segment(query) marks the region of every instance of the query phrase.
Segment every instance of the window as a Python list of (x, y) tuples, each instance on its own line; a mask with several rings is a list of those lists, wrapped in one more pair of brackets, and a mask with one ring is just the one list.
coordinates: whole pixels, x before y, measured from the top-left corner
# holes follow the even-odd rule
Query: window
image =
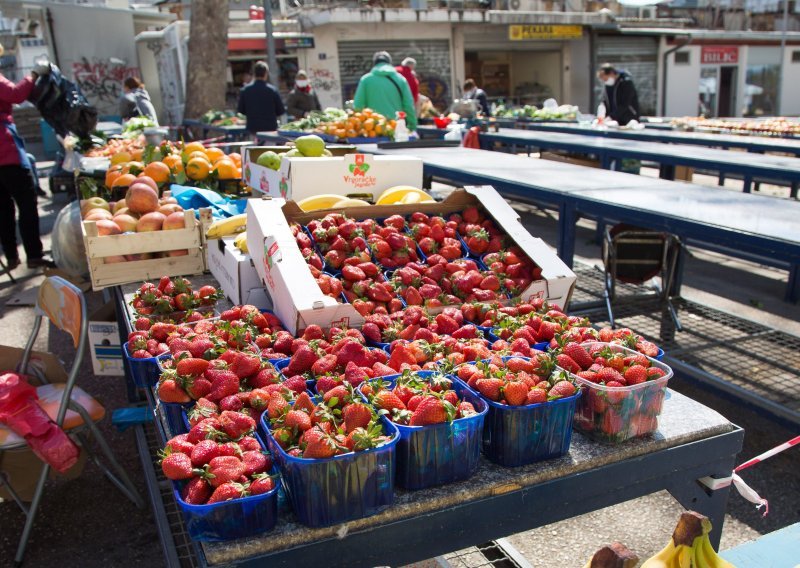
[(791, 58), (792, 63), (800, 63), (800, 50), (795, 50), (793, 51), (792, 52), (792, 60)]
[(744, 97), (745, 116), (771, 116), (775, 114), (777, 98), (778, 79), (780, 72), (780, 48), (766, 47), (757, 47), (751, 46), (748, 51), (748, 56)]
[(676, 65), (690, 65), (690, 51), (679, 51), (675, 53), (674, 60)]

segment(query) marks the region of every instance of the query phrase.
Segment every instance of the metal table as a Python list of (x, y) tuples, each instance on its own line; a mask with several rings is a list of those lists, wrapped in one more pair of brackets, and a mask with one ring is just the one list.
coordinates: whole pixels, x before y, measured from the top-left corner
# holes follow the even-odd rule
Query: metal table
[(358, 146), (362, 151), (390, 155), (418, 156), (423, 160), (425, 175), (465, 185), (493, 185), (499, 192), (514, 198), (559, 210), (560, 232), (558, 246), (559, 255), (568, 265), (572, 265), (575, 241), (575, 224), (579, 216), (618, 221), (674, 233), (690, 244), (750, 260), (758, 260), (790, 271), (786, 299), (797, 303), (800, 297), (800, 203), (763, 196), (730, 192), (708, 191), (707, 187), (636, 176), (545, 160), (536, 160), (504, 153), (460, 148), (430, 148), (423, 150), (383, 150), (374, 145)]
[[(503, 468), (482, 459), (475, 475), (467, 481), (413, 492), (396, 490), (394, 505), (380, 514), (333, 527), (313, 529), (295, 523), (290, 511), (282, 510), (275, 530), (260, 536), (219, 543), (192, 543), (184, 554), (178, 554), (173, 536), (175, 520), (169, 522), (166, 511), (174, 510), (171, 492), (160, 490), (152, 440), (148, 446), (144, 433), (137, 432), (143, 466), (168, 567), (185, 565), (186, 555), (204, 566), (288, 566), (307, 565), (348, 566), (403, 565), (507, 535), (524, 531), (665, 489), (682, 505), (709, 516), (715, 528), (710, 539), (718, 547), (730, 487), (707, 492), (697, 481), (706, 477), (729, 477), (742, 446), (744, 431), (712, 410), (676, 392), (668, 391), (657, 434), (618, 445), (597, 444), (576, 433), (567, 456), (516, 468)], [(125, 300), (137, 285), (130, 285), (113, 290), (122, 336), (131, 328)], [(429, 535), (446, 528), (448, 538), (432, 539)], [(212, 278), (206, 276), (193, 278), (199, 283), (214, 283)], [(379, 538), (389, 532), (392, 538)]]
[(207, 139), (210, 132), (225, 137), (226, 141), (231, 142), (244, 140), (248, 135), (248, 131), (244, 125), (233, 125), (225, 126), (208, 124), (196, 119), (185, 119), (182, 124), (186, 127), (193, 127), (202, 129), (202, 139)]
[[(584, 134), (568, 134), (557, 132), (501, 128), (496, 132), (492, 131), (481, 133), (481, 144), (486, 146), (496, 143), (510, 146), (514, 152), (516, 147), (562, 150), (582, 154), (596, 155), (604, 169), (618, 167), (623, 159), (635, 159), (655, 162), (661, 164), (661, 178), (675, 180), (675, 166), (685, 166), (727, 174), (737, 174), (743, 176), (745, 193), (751, 193), (753, 179), (768, 180), (772, 183), (783, 183), (791, 187), (790, 196), (796, 199), (800, 182), (800, 160), (792, 157), (752, 154), (743, 157), (741, 153), (724, 150), (691, 146), (606, 138)], [(425, 135), (438, 134), (445, 131), (429, 127), (418, 127)]]

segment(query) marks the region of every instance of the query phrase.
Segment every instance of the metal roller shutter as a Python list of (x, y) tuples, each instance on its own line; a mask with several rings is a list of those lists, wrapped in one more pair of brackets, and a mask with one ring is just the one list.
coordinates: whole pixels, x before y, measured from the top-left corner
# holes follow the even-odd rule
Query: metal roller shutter
[(405, 57), (412, 57), (417, 61), (416, 72), (420, 81), (420, 92), (431, 98), (436, 107), (445, 108), (452, 102), (451, 75), (451, 61), (449, 40), (407, 40), (389, 41), (382, 40), (378, 41), (366, 41), (338, 42), (338, 52), (343, 100), (352, 100), (360, 77), (371, 69), (373, 53), (384, 50), (391, 54), (394, 64), (399, 65)]
[[(598, 36), (595, 43), (595, 69), (601, 64), (607, 62), (627, 71), (631, 74), (638, 93), (641, 115), (656, 115), (658, 62), (658, 43), (656, 38), (648, 37), (632, 37)], [(595, 80), (594, 100), (599, 103), (602, 95), (602, 86)]]

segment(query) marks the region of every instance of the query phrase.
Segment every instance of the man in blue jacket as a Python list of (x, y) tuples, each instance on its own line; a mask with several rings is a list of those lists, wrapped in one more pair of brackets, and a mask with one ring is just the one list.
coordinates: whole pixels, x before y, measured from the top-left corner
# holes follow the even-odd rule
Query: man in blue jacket
[(254, 81), (241, 89), (239, 98), (237, 111), (246, 116), (246, 127), (249, 132), (254, 134), (260, 131), (276, 131), (278, 127), (278, 117), (286, 112), (277, 88), (267, 82), (269, 71), (267, 64), (260, 60), (254, 66)]

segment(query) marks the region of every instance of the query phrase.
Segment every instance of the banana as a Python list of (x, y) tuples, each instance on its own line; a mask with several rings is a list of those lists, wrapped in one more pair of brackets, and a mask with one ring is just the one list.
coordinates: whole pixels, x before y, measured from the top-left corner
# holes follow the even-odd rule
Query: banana
[(694, 554), (693, 559), (694, 564), (692, 568), (735, 568), (732, 564), (721, 558), (713, 548), (708, 537), (708, 532), (705, 532), (703, 536), (696, 538), (693, 547)]
[(348, 198), (344, 198), (339, 201), (330, 207), (333, 208), (356, 207), (366, 206), (370, 206), (369, 202), (359, 199)]
[(682, 514), (680, 519), (667, 545), (657, 554), (646, 561), (641, 568), (736, 568), (718, 556), (711, 545), (708, 536), (712, 527), (708, 518), (693, 511), (689, 511)]
[(243, 232), (238, 234), (234, 240), (234, 246), (238, 248), (242, 253), (248, 253), (247, 236), (247, 232)]
[(677, 556), (678, 551), (671, 537), (666, 546), (658, 553), (656, 555), (645, 561), (641, 568), (673, 568), (673, 561)]
[(330, 194), (320, 194), (322, 195), (317, 195), (306, 198), (298, 202), (297, 205), (304, 211), (308, 211), (331, 208), (336, 203), (344, 198), (342, 195)]
[(421, 198), (418, 200), (425, 200), (434, 199), (429, 194), (417, 188), (410, 186), (395, 186), (384, 191), (375, 203), (378, 205), (386, 205), (398, 203), (409, 194), (418, 194)]
[(209, 227), (206, 233), (206, 237), (211, 239), (234, 235), (238, 233), (243, 232), (246, 228), (247, 214), (240, 214), (226, 219), (214, 221)]

